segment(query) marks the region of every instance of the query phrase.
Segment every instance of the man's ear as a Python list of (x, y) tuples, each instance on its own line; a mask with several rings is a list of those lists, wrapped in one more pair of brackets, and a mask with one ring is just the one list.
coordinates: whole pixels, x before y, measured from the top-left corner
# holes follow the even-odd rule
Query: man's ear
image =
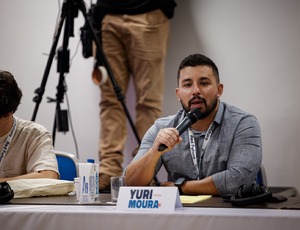
[(179, 88), (176, 88), (176, 93), (175, 91), (177, 99), (179, 101), (181, 101), (179, 90)]
[(217, 94), (218, 98), (222, 96), (221, 95), (223, 94), (224, 85), (221, 83), (219, 83), (217, 87), (218, 93)]

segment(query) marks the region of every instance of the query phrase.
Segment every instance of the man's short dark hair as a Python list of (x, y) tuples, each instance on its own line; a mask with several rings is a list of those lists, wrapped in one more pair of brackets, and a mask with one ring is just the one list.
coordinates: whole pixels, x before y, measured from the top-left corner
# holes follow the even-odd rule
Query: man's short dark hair
[(0, 118), (1, 118), (5, 116), (10, 112), (14, 113), (17, 109), (20, 103), (22, 95), (22, 92), (18, 85), (13, 76), (10, 72), (0, 70)]
[(209, 58), (201, 54), (192, 54), (183, 59), (179, 67), (177, 74), (177, 81), (179, 85), (179, 82), (180, 70), (186, 67), (205, 66), (207, 66), (211, 68), (214, 75), (216, 79), (217, 84), (219, 84), (220, 83), (219, 72), (217, 67), (215, 63)]

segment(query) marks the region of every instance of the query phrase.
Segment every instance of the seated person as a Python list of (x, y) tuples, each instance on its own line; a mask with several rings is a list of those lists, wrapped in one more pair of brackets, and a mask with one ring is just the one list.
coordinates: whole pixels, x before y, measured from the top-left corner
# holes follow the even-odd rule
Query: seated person
[(53, 144), (51, 136), (45, 127), (31, 121), (23, 120), (13, 115), (21, 101), (22, 93), (11, 73), (4, 71), (0, 71), (0, 182), (18, 179), (41, 178), (50, 178), (57, 179), (59, 178), (58, 167), (56, 157), (53, 151)]
[[(174, 115), (157, 119), (155, 123), (147, 132), (143, 138), (140, 148), (136, 156), (124, 171), (127, 186), (147, 186), (156, 175), (163, 165), (168, 173), (168, 181), (161, 183), (161, 186), (178, 186), (180, 194), (197, 195), (203, 194), (227, 196), (234, 195), (242, 184), (249, 186), (254, 182), (262, 161), (262, 149), (260, 125), (255, 116), (226, 103), (219, 99), (223, 92), (223, 86), (220, 82), (218, 68), (212, 60), (202, 54), (194, 54), (187, 57), (181, 62), (177, 75), (178, 88), (176, 88), (177, 99), (183, 107)], [(200, 110), (198, 120), (180, 136), (176, 128), (190, 110), (195, 108)], [(167, 148), (161, 152), (157, 149), (163, 143)]]

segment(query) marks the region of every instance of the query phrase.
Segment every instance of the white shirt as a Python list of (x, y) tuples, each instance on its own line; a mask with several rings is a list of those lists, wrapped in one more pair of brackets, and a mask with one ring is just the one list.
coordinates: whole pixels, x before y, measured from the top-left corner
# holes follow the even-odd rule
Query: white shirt
[[(53, 151), (53, 144), (52, 139), (50, 134), (45, 127), (41, 125), (34, 122), (20, 119), (16, 117), (17, 127), (10, 145), (8, 150), (0, 163), (0, 178), (7, 177), (12, 177), (43, 170), (51, 170), (58, 173), (58, 167), (56, 157)], [(9, 132), (0, 138), (0, 149), (2, 150), (8, 136)]]

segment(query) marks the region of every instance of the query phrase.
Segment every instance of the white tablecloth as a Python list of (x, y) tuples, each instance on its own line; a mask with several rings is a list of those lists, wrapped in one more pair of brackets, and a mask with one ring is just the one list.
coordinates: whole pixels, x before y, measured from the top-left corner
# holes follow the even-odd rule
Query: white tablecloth
[(102, 230), (106, 229), (113, 230), (160, 230), (194, 230), (198, 229), (205, 230), (215, 230), (219, 229), (226, 230), (228, 229), (233, 230), (237, 229), (244, 230), (255, 230), (259, 229), (268, 230), (284, 229), (291, 230), (300, 230), (300, 210), (253, 209), (231, 208), (184, 208), (169, 213), (129, 212), (124, 212), (116, 211), (116, 206), (98, 206), (76, 205), (13, 205), (0, 205), (0, 230), (14, 230), (18, 229), (27, 230), (61, 230), (88, 230), (93, 229)]

